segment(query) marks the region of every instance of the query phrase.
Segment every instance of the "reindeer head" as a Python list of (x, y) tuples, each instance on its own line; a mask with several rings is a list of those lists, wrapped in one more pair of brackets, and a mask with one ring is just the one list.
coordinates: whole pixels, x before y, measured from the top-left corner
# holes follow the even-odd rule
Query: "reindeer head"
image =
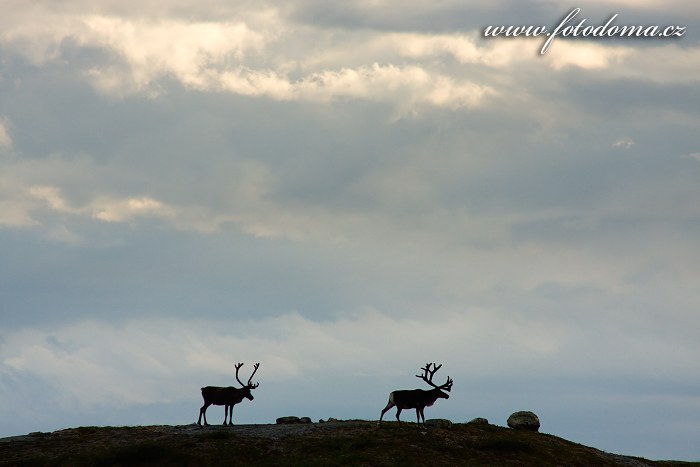
[(243, 363), (238, 363), (235, 365), (236, 373), (236, 379), (242, 387), (241, 389), (244, 391), (243, 396), (249, 400), (253, 400), (254, 398), (250, 390), (257, 388), (259, 385), (259, 383), (252, 384), (252, 379), (254, 375), (257, 371), (260, 364), (258, 363), (254, 364), (254, 370), (246, 384), (243, 383), (239, 378), (239, 370), (243, 365)]
[(424, 374), (420, 375), (416, 375), (416, 377), (420, 378), (431, 386), (437, 390), (437, 397), (440, 398), (449, 399), (449, 395), (442, 390), (450, 392), (454, 381), (448, 376), (447, 380), (444, 384), (439, 386), (435, 385), (432, 381), (434, 374), (441, 368), (442, 364), (438, 365), (434, 363), (429, 363), (424, 367), (422, 369)]

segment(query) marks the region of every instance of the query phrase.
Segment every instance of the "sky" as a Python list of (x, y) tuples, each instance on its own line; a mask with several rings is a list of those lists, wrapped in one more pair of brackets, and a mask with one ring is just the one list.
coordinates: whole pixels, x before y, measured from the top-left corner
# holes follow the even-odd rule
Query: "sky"
[[(233, 423), (270, 423), (284, 415), (377, 420), (391, 390), (428, 387), (414, 376), (427, 361), (444, 364), (435, 379), (454, 378), (451, 397), (426, 410), (428, 417), (464, 422), (480, 416), (502, 427), (512, 412), (529, 409), (539, 415), (543, 431), (607, 451), (657, 459), (700, 460), (700, 103), (700, 11), (695, 0), (585, 1), (572, 24), (603, 25), (616, 13), (613, 24), (685, 28), (680, 38), (555, 36), (544, 54), (545, 37), (484, 37), (486, 26), (545, 26), (551, 32), (574, 8), (560, 0), (476, 0), (248, 1), (0, 0), (0, 311), (0, 437), (79, 426), (195, 423), (201, 403), (200, 386), (235, 386), (234, 363), (243, 361), (242, 380), (259, 361), (254, 401), (235, 406)], [(209, 423), (223, 421), (222, 407), (209, 408)]]

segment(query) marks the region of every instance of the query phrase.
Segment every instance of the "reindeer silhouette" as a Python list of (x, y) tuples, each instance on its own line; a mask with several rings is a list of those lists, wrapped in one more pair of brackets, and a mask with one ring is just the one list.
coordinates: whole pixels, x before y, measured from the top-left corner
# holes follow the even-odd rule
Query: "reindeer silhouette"
[(223, 425), (233, 426), (232, 420), (233, 410), (233, 406), (239, 403), (245, 398), (251, 401), (254, 399), (251, 390), (258, 387), (260, 383), (252, 384), (252, 378), (257, 371), (260, 364), (258, 363), (254, 364), (254, 370), (246, 384), (242, 383), (239, 378), (239, 369), (243, 366), (243, 362), (235, 364), (236, 374), (236, 380), (244, 387), (239, 388), (233, 387), (222, 387), (208, 386), (201, 388), (204, 404), (200, 409), (199, 418), (197, 423), (201, 426), (201, 421), (204, 417), (204, 426), (208, 425), (206, 417), (206, 410), (211, 405), (223, 405), (225, 408), (225, 416)]
[(443, 366), (429, 363), (422, 369), (424, 374), (415, 376), (420, 378), (434, 388), (430, 390), (414, 389), (416, 390), (398, 390), (390, 393), (389, 400), (385, 408), (381, 411), (381, 415), (378, 424), (380, 426), (385, 413), (393, 407), (397, 407), (396, 417), (400, 426), (400, 414), (403, 409), (408, 409), (415, 408), (417, 417), (417, 423), (420, 424), (421, 417), (425, 426), (424, 408), (432, 406), (438, 398), (448, 399), (449, 395), (442, 391), (451, 391), (453, 380), (448, 376), (446, 383), (440, 386), (435, 385), (432, 381), (434, 374)]

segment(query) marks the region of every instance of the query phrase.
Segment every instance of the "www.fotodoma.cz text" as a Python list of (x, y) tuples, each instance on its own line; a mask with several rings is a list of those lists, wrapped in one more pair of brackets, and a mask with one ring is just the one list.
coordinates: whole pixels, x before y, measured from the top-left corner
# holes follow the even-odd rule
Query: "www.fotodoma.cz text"
[(502, 37), (517, 37), (521, 36), (530, 37), (546, 36), (547, 38), (541, 49), (539, 54), (545, 54), (551, 45), (555, 37), (585, 37), (610, 38), (614, 37), (633, 38), (676, 38), (684, 35), (686, 27), (674, 25), (663, 26), (651, 25), (642, 26), (638, 25), (619, 25), (614, 24), (619, 14), (612, 15), (606, 23), (595, 26), (587, 25), (585, 17), (574, 25), (574, 19), (580, 12), (581, 8), (575, 8), (567, 14), (559, 24), (551, 31), (545, 26), (488, 26), (484, 28), (483, 36), (487, 38)]

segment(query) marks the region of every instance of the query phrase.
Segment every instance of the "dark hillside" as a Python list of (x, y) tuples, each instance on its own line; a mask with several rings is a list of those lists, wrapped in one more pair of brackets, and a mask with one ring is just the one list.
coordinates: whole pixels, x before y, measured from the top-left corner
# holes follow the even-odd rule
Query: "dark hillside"
[(147, 465), (186, 466), (190, 465), (317, 466), (341, 465), (380, 466), (428, 465), (435, 466), (646, 466), (700, 466), (700, 464), (669, 461), (659, 462), (610, 454), (550, 435), (519, 431), (490, 425), (456, 424), (450, 429), (431, 428), (424, 432), (408, 422), (401, 429), (394, 423), (388, 423), (377, 430), (375, 422), (349, 421), (302, 425), (244, 425), (228, 428), (217, 426), (202, 428), (196, 426), (86, 427), (0, 439), (0, 466), (116, 466)]

